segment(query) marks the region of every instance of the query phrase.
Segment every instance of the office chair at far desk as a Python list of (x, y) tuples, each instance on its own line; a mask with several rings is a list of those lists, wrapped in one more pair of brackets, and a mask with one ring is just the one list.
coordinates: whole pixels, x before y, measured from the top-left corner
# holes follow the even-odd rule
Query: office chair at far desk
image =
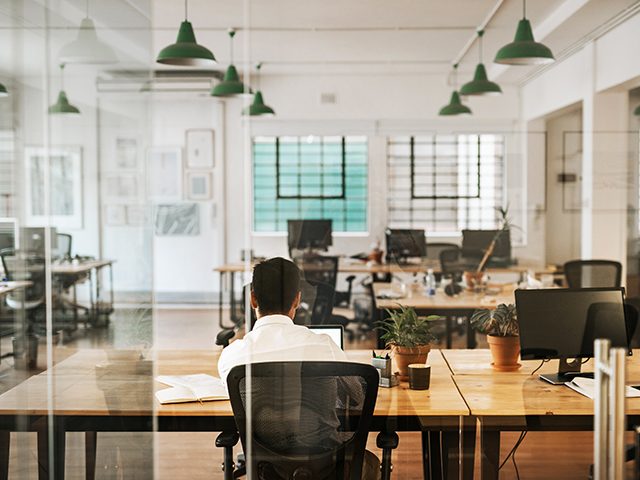
[(570, 288), (586, 288), (595, 287), (599, 288), (616, 287), (621, 287), (622, 266), (619, 262), (611, 260), (573, 260), (565, 263), (563, 267), (567, 283)]
[[(247, 474), (245, 465), (234, 471), (232, 448), (240, 437), (244, 452), (251, 452), (246, 461), (251, 467), (255, 479), (339, 479), (360, 480), (367, 438), (372, 421), (377, 394), (379, 377), (377, 371), (370, 365), (347, 362), (269, 362), (233, 367), (227, 378), (228, 390), (238, 432), (224, 432), (217, 437), (216, 445), (224, 448), (224, 464), (225, 480)], [(391, 470), (391, 448), (397, 446), (397, 434), (393, 439), (379, 442), (384, 443), (383, 478), (388, 478)], [(247, 412), (247, 398), (251, 398), (251, 410)], [(252, 426), (247, 430), (248, 421)], [(251, 376), (248, 382), (247, 371)]]

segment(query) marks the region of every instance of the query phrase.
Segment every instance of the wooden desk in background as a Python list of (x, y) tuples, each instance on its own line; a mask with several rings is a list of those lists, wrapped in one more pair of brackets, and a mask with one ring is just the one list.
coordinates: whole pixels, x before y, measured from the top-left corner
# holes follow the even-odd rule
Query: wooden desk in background
[[(0, 396), (0, 460), (9, 458), (9, 431), (34, 430), (38, 432), (39, 463), (41, 478), (49, 476), (48, 447), (53, 449), (55, 461), (55, 479), (62, 479), (64, 471), (65, 433), (72, 431), (86, 432), (88, 470), (95, 468), (95, 448), (96, 432), (115, 431), (154, 431), (154, 421), (158, 431), (236, 431), (230, 403), (225, 401), (160, 405), (155, 398), (154, 392), (167, 386), (154, 381), (153, 374), (176, 375), (198, 373), (206, 373), (217, 376), (218, 351), (157, 351), (154, 362), (138, 360), (138, 353), (134, 351), (112, 350), (81, 350), (48, 370), (31, 378)], [(372, 427), (372, 431), (422, 431), (426, 440), (432, 432), (444, 431), (452, 440), (448, 443), (455, 445), (461, 418), (470, 414), (454, 383), (446, 363), (437, 349), (429, 354), (429, 362), (432, 366), (431, 388), (426, 391), (410, 390), (406, 382), (392, 389), (380, 388), (376, 405)], [(350, 360), (370, 364), (371, 351), (347, 351)], [(49, 431), (48, 414), (53, 416), (53, 431)], [(47, 389), (50, 381), (53, 389), (52, 398), (48, 398)], [(49, 434), (53, 440), (53, 445), (48, 444)], [(458, 467), (452, 462), (451, 473)], [(6, 470), (8, 462), (0, 462)], [(434, 469), (438, 469), (441, 463), (437, 461)]]
[(475, 331), (471, 327), (470, 318), (474, 311), (481, 308), (492, 308), (501, 303), (514, 303), (514, 297), (512, 293), (508, 294), (490, 295), (478, 294), (464, 290), (458, 295), (451, 297), (446, 295), (441, 289), (437, 290), (435, 295), (431, 297), (425, 295), (423, 289), (417, 292), (412, 292), (410, 286), (407, 286), (407, 296), (398, 299), (378, 298), (385, 292), (394, 290), (393, 284), (385, 283), (375, 283), (373, 287), (375, 298), (375, 308), (380, 313), (389, 310), (397, 309), (401, 306), (414, 308), (419, 315), (440, 315), (446, 318), (446, 347), (451, 349), (452, 341), (452, 317), (465, 317), (467, 341), (467, 348), (472, 349), (476, 347)]
[[(540, 365), (541, 361), (521, 361), (522, 367), (519, 371), (504, 373), (495, 371), (490, 367), (491, 357), (489, 350), (443, 350), (442, 353), (453, 374), (453, 378), (470, 410), (472, 416), (478, 418), (481, 431), (481, 465), (482, 479), (498, 479), (500, 444), (500, 432), (508, 431), (593, 431), (594, 402), (563, 385), (552, 385), (538, 378), (539, 373), (553, 373), (558, 371), (558, 360), (552, 360), (546, 363), (532, 376), (533, 371)], [(625, 401), (628, 429), (640, 423), (640, 398), (629, 398)], [(636, 350), (633, 357), (627, 357), (627, 384), (640, 384), (640, 364), (638, 360), (640, 350)], [(582, 367), (582, 371), (593, 371), (592, 360)]]

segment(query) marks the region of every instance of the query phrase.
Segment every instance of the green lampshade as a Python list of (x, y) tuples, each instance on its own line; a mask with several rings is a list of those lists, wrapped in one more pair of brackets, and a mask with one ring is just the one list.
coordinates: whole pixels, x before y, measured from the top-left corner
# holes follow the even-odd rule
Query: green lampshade
[(541, 43), (535, 42), (532, 30), (531, 25), (528, 19), (524, 18), (519, 21), (514, 41), (504, 46), (497, 52), (494, 62), (501, 64), (516, 65), (535, 65), (551, 63), (555, 61), (554, 57), (550, 49)]
[(223, 81), (216, 85), (211, 91), (211, 95), (221, 97), (240, 95), (247, 93), (250, 93), (250, 89), (245, 89), (245, 85), (241, 82), (235, 66), (232, 63), (227, 69), (223, 78)]
[(48, 109), (48, 114), (79, 114), (80, 112), (78, 108), (69, 103), (66, 93), (62, 89), (59, 93), (56, 103), (52, 105)]
[(176, 43), (170, 45), (161, 50), (157, 57), (157, 63), (181, 66), (209, 66), (217, 62), (212, 52), (205, 47), (197, 44), (193, 28), (190, 22), (186, 20), (181, 23), (177, 38)]
[(500, 86), (496, 83), (488, 80), (485, 66), (481, 63), (479, 63), (476, 68), (473, 80), (463, 85), (460, 89), (460, 95), (498, 95), (502, 93)]
[(248, 107), (243, 110), (243, 114), (251, 116), (272, 115), (276, 115), (273, 109), (265, 104), (264, 103), (262, 93), (258, 90), (255, 94), (253, 103)]
[(444, 107), (439, 110), (439, 115), (443, 116), (447, 116), (465, 114), (472, 114), (470, 108), (462, 104), (460, 97), (457, 91), (454, 91), (451, 96), (450, 103)]
[(639, 116), (640, 116), (640, 104), (639, 106), (635, 108), (634, 113), (634, 115)]
[(4, 85), (0, 83), (0, 97), (6, 97), (9, 95), (8, 91)]

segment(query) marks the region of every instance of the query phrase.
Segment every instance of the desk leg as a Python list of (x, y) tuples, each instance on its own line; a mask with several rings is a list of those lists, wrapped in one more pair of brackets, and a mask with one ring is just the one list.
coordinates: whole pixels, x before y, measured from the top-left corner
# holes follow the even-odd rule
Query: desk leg
[[(38, 460), (39, 470), (38, 474), (39, 480), (48, 480), (52, 478), (55, 480), (63, 480), (65, 471), (65, 455), (66, 451), (65, 440), (64, 420), (59, 418), (53, 418), (53, 428), (49, 429), (48, 422), (48, 418), (44, 417), (42, 420), (46, 425), (38, 429)], [(50, 463), (51, 459), (53, 462), (53, 467)], [(50, 439), (53, 443), (51, 446)]]
[(96, 457), (97, 447), (97, 432), (89, 432), (85, 432), (85, 476), (86, 480), (94, 480), (95, 478)]
[(474, 416), (466, 416), (462, 418), (462, 445), (460, 446), (462, 458), (462, 479), (467, 480), (473, 480), (474, 476), (475, 456), (477, 425), (477, 418)]
[(451, 350), (452, 346), (452, 326), (453, 320), (451, 316), (446, 316), (445, 319), (446, 341), (446, 348)]
[(10, 449), (10, 431), (0, 431), (0, 480), (8, 480), (9, 459)]
[(497, 480), (499, 476), (498, 468), (499, 466), (500, 444), (500, 431), (488, 430), (482, 427), (481, 436), (481, 480)]
[(477, 346), (477, 342), (475, 332), (471, 324), (471, 316), (473, 312), (468, 312), (465, 318), (466, 325), (467, 345), (467, 349), (475, 349)]
[(218, 309), (219, 315), (219, 324), (220, 328), (224, 328), (223, 323), (223, 309), (224, 297), (223, 293), (224, 287), (225, 273), (221, 271), (219, 273), (219, 297), (218, 295), (219, 305)]
[(442, 432), (436, 431), (422, 431), (423, 472), (425, 479), (434, 480), (443, 478), (442, 459), (442, 448), (440, 434)]

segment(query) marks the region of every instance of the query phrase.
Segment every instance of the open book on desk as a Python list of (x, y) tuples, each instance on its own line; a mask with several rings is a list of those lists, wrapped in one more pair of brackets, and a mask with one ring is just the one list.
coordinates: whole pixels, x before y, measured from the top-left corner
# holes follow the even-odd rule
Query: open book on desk
[[(592, 378), (588, 378), (576, 376), (570, 381), (565, 383), (566, 386), (579, 393), (593, 400), (595, 396), (595, 380)], [(625, 397), (629, 398), (636, 397), (640, 397), (640, 390), (630, 386), (625, 386)]]
[(156, 380), (172, 387), (155, 392), (156, 397), (161, 404), (213, 401), (218, 400), (228, 400), (229, 397), (225, 387), (220, 379), (207, 374), (192, 374), (194, 375), (172, 376), (157, 376)]

